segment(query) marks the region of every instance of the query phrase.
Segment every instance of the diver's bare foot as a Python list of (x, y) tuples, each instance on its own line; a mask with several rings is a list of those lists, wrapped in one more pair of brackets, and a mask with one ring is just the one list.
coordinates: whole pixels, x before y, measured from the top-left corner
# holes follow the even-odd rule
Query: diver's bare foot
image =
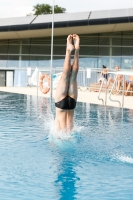
[(80, 39), (78, 35), (74, 34), (73, 35), (74, 45), (76, 50), (79, 50), (80, 46), (79, 48)]
[(74, 46), (72, 44), (72, 35), (70, 35), (72, 34), (68, 35), (67, 40), (67, 50), (71, 51), (74, 50)]

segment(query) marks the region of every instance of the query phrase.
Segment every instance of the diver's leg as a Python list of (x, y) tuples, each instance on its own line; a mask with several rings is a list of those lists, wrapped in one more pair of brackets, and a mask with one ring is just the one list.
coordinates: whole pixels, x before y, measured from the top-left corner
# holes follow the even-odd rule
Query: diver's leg
[(74, 48), (74, 46), (72, 44), (72, 35), (70, 35), (67, 37), (67, 41), (66, 54), (64, 63), (63, 72), (61, 76), (61, 78), (57, 86), (56, 91), (55, 102), (58, 102), (64, 98), (68, 95), (69, 82), (71, 71), (71, 52)]
[(69, 85), (68, 96), (69, 96), (75, 99), (76, 101), (77, 99), (78, 91), (77, 80), (77, 76), (79, 68), (79, 47), (80, 39), (78, 35), (74, 34), (73, 37), (75, 48), (75, 52), (74, 59), (71, 72)]

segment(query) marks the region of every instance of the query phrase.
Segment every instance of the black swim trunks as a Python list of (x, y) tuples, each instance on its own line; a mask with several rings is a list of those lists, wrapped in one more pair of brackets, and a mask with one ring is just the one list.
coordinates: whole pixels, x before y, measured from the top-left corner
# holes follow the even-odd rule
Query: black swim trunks
[(55, 104), (56, 107), (64, 110), (72, 110), (76, 107), (76, 103), (75, 99), (71, 98), (70, 96), (66, 96), (65, 98), (60, 101), (56, 103)]

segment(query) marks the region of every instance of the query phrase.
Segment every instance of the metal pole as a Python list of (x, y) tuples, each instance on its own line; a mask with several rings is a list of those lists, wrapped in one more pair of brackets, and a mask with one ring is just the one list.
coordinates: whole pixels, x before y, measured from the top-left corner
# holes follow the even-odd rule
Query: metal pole
[(121, 107), (121, 105), (120, 101), (116, 100), (112, 100), (111, 97), (113, 90), (117, 80), (118, 76), (118, 74), (117, 74), (112, 87), (111, 90), (109, 97), (110, 101), (114, 102), (118, 102), (119, 103), (119, 107)]
[(105, 96), (105, 107), (107, 104), (107, 81), (106, 79), (106, 83)]
[(102, 105), (104, 105), (104, 101), (101, 97), (100, 99), (100, 95), (104, 81), (104, 79), (103, 79), (101, 84), (100, 87), (98, 97), (99, 100), (102, 100)]
[(124, 106), (124, 94), (125, 90), (124, 86), (126, 85), (124, 85), (125, 81), (125, 75), (123, 75), (123, 83), (122, 96), (122, 110)]
[(53, 78), (53, 70), (52, 72), (53, 68), (52, 70), (53, 66), (53, 35), (54, 29), (53, 31), (54, 27), (54, 0), (53, 1), (52, 16), (52, 26), (51, 41), (51, 59), (50, 74), (50, 99), (52, 103), (53, 89), (53, 80), (52, 82)]
[(37, 98), (38, 96), (38, 90), (39, 78), (39, 72), (38, 70), (37, 79)]
[(26, 88), (27, 86), (27, 68), (25, 68), (25, 76)]

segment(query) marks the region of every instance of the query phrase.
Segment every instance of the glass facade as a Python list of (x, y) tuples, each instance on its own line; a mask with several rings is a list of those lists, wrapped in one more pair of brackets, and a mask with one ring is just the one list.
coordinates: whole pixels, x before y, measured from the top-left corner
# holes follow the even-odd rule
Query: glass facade
[[(109, 68), (114, 68), (115, 65), (119, 65), (123, 69), (130, 69), (133, 64), (133, 31), (124, 32), (104, 33), (90, 34), (86, 34), (80, 35), (81, 40), (80, 57), (80, 67), (87, 68), (101, 68), (104, 64)], [(51, 37), (44, 38), (40, 38), (22, 39), (20, 40), (16, 39), (4, 40), (0, 40), (0, 69), (5, 68), (22, 68), (31, 67), (48, 68), (50, 67), (51, 51)], [(54, 37), (53, 58), (53, 67), (62, 67), (64, 59), (66, 46), (66, 36), (59, 37)]]

